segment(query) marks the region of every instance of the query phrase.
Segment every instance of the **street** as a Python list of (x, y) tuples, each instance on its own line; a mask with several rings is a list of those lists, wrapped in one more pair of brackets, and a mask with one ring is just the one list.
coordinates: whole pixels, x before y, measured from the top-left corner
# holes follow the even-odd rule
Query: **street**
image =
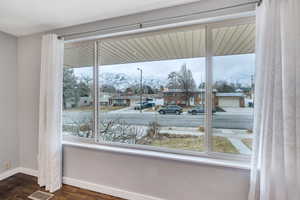
[[(203, 126), (204, 122), (204, 115), (192, 115), (185, 113), (178, 115), (161, 115), (157, 113), (153, 112), (149, 112), (139, 113), (140, 112), (132, 113), (127, 113), (108, 112), (100, 114), (100, 120), (117, 120), (115, 119), (123, 120), (132, 125), (146, 126), (150, 123), (156, 121), (162, 126), (175, 127), (196, 127)], [(253, 116), (248, 114), (223, 114), (217, 113), (213, 115), (213, 122), (212, 124), (213, 128), (236, 129), (252, 129), (253, 123)], [(91, 117), (93, 113), (84, 111), (85, 112), (64, 112), (63, 116), (64, 124), (71, 124), (75, 120), (87, 119)]]

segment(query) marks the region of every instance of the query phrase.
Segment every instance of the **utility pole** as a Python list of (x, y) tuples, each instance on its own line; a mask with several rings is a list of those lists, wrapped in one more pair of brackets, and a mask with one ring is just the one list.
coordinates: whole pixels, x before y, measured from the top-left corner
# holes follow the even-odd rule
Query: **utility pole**
[(254, 75), (251, 75), (251, 84), (250, 97), (253, 101), (254, 97), (253, 99), (254, 90)]
[(143, 91), (142, 78), (143, 78), (142, 75), (143, 72), (141, 68), (138, 68), (136, 69), (140, 71), (140, 112), (142, 112), (142, 99)]
[(201, 71), (200, 76), (201, 76), (200, 89), (200, 100), (201, 106), (203, 109), (204, 111), (204, 95), (205, 89), (204, 91), (205, 85), (203, 83), (203, 79), (202, 75), (203, 75)]

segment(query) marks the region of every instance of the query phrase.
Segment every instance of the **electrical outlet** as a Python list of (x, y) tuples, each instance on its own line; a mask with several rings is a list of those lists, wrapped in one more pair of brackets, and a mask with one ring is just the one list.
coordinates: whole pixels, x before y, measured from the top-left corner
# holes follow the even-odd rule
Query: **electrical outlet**
[(11, 167), (11, 161), (7, 161), (4, 166), (6, 170), (11, 169), (12, 165)]

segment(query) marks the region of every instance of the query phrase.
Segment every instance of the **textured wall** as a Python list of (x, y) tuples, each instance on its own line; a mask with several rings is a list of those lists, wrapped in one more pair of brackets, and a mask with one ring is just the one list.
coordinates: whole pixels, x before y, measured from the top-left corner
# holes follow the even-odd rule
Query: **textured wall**
[(19, 166), (19, 139), (17, 133), (17, 68), (17, 38), (13, 36), (0, 32), (0, 137), (0, 174), (6, 170), (5, 166), (9, 161), (12, 169)]

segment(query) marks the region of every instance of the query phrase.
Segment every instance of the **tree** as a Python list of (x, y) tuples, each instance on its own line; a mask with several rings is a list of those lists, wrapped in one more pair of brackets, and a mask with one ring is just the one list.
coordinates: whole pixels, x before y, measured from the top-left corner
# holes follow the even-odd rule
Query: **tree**
[[(125, 89), (125, 92), (128, 93), (136, 94), (140, 94), (140, 85), (138, 84), (134, 84), (136, 85), (133, 85)], [(155, 92), (155, 88), (154, 90), (151, 86), (143, 84), (143, 89), (142, 87), (143, 94), (154, 94)]]
[(170, 89), (179, 89), (180, 87), (180, 85), (178, 81), (178, 73), (176, 72), (172, 72), (168, 75), (168, 79), (167, 88)]
[(80, 97), (89, 97), (91, 94), (92, 82), (92, 78), (88, 76), (82, 76), (79, 83), (78, 84), (78, 92)]
[(235, 92), (235, 88), (236, 89), (234, 84), (230, 84), (226, 81), (216, 81), (214, 85), (214, 88), (217, 89), (218, 92), (228, 93)]
[(101, 92), (114, 93), (118, 92), (117, 91), (115, 87), (113, 85), (103, 84), (100, 89)]
[(200, 83), (198, 88), (201, 89), (205, 89), (206, 85), (205, 86), (205, 82), (201, 82), (203, 83)]
[(190, 105), (190, 101), (189, 100), (192, 95), (192, 93), (196, 88), (195, 80), (194, 79), (191, 70), (189, 70), (186, 66), (186, 64), (183, 64), (179, 72), (171, 72), (168, 76), (168, 80), (167, 88), (172, 89), (179, 89), (183, 91), (185, 95), (186, 102), (188, 106)]
[(67, 102), (72, 102), (74, 99), (74, 103), (77, 104), (79, 100), (79, 95), (77, 89), (77, 79), (74, 73), (74, 70), (70, 68), (63, 68), (63, 106), (65, 110), (67, 107)]

